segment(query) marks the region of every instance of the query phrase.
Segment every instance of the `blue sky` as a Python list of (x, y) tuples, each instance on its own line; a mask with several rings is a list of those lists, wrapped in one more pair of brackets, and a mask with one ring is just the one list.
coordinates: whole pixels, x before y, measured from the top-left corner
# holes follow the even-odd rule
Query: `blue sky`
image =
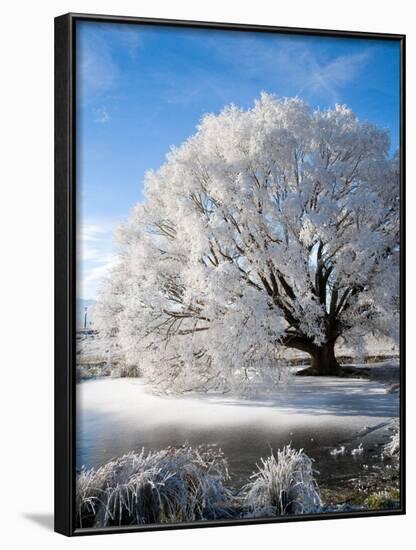
[(250, 107), (262, 90), (280, 96), (300, 96), (313, 107), (327, 108), (341, 102), (351, 107), (361, 120), (367, 120), (389, 130), (393, 152), (399, 144), (399, 69), (400, 51), (398, 42), (301, 36), (278, 34), (216, 31), (212, 30), (89, 22), (77, 22), (77, 161), (79, 256), (78, 297), (94, 299), (101, 279), (115, 262), (112, 238), (113, 229), (126, 218), (133, 205), (142, 199), (143, 177), (146, 170), (159, 168), (172, 145), (178, 145), (192, 133), (203, 115), (208, 112), (219, 112), (225, 104), (233, 103), (245, 108)]

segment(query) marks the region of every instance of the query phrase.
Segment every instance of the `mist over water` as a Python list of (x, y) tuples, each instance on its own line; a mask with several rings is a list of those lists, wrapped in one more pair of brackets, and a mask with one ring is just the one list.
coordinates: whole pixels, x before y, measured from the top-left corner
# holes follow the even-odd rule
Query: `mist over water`
[[(245, 483), (263, 457), (291, 442), (295, 448), (303, 448), (315, 462), (316, 469), (320, 471), (318, 482), (330, 486), (360, 475), (364, 468), (376, 469), (380, 466), (379, 447), (386, 437), (385, 428), (392, 419), (399, 416), (399, 399), (397, 394), (387, 394), (381, 385), (363, 380), (299, 379), (271, 397), (264, 399), (240, 399), (218, 395), (177, 397), (163, 397), (152, 395), (139, 379), (103, 379), (85, 382), (77, 386), (77, 466), (96, 467), (131, 450), (157, 450), (170, 446), (209, 444), (216, 444), (224, 451), (229, 463), (232, 483), (238, 488)], [(346, 445), (346, 454), (334, 457), (329, 452), (338, 445)], [(366, 452), (353, 457), (350, 451), (362, 441)]]

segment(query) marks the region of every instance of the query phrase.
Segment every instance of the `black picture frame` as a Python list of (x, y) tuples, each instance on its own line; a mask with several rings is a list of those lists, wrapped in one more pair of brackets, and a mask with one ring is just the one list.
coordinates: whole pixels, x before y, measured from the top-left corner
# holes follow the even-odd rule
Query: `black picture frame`
[[(69, 536), (193, 528), (235, 525), (242, 525), (394, 515), (406, 514), (405, 469), (405, 251), (405, 66), (406, 35), (300, 28), (295, 28), (241, 24), (176, 20), (69, 13), (55, 18), (55, 385), (55, 531), (64, 535)], [(217, 29), (239, 32), (249, 31), (286, 34), (399, 41), (401, 49), (400, 72), (400, 152), (401, 174), (401, 254), (400, 274), (401, 294), (400, 337), (401, 415), (400, 443), (401, 447), (400, 470), (401, 505), (399, 509), (333, 513), (275, 518), (218, 520), (206, 522), (105, 528), (89, 528), (77, 529), (74, 522), (75, 464), (75, 335), (76, 235), (76, 223), (75, 208), (77, 197), (76, 172), (76, 85), (75, 81), (76, 51), (75, 39), (76, 27), (79, 21), (107, 22), (209, 29)]]

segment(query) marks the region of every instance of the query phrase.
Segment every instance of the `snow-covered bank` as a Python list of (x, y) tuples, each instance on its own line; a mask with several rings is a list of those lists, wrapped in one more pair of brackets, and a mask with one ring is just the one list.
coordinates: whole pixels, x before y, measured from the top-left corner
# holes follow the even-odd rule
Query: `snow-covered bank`
[(347, 424), (354, 427), (379, 423), (381, 419), (390, 419), (399, 415), (399, 401), (397, 396), (387, 392), (382, 384), (370, 380), (309, 377), (305, 379), (297, 378), (271, 395), (260, 398), (241, 398), (218, 394), (198, 394), (182, 396), (162, 396), (154, 395), (148, 391), (144, 382), (140, 380), (102, 380), (82, 383), (78, 387), (78, 408), (81, 416), (93, 411), (105, 413), (115, 419), (140, 418), (140, 426), (159, 427), (164, 424), (181, 423), (196, 425), (211, 425), (244, 424), (248, 422), (273, 423), (278, 426), (321, 425), (324, 420), (326, 427)]

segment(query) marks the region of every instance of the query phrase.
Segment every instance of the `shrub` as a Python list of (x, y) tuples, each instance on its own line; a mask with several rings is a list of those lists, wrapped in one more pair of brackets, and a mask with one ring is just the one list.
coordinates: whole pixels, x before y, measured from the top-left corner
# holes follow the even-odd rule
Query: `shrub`
[(230, 491), (223, 485), (228, 476), (227, 463), (221, 450), (206, 446), (194, 449), (190, 447), (172, 448), (146, 454), (143, 449), (140, 453), (131, 452), (97, 469), (82, 469), (78, 476), (76, 493), (77, 513), (77, 523), (79, 527), (121, 525), (194, 521), (228, 517), (233, 498)]
[(258, 466), (258, 471), (252, 475), (249, 483), (244, 487), (245, 495), (244, 502), (248, 515), (256, 517), (295, 514), (315, 513), (321, 510), (322, 504), (319, 489), (314, 476), (314, 471), (312, 467), (312, 461), (302, 450), (296, 451), (289, 444), (277, 452), (276, 456), (272, 454), (269, 458), (261, 460), (261, 466)]
[(252, 475), (248, 483), (237, 496), (224, 484), (229, 478), (226, 460), (221, 450), (211, 446), (169, 448), (156, 452), (131, 452), (96, 469), (81, 469), (78, 475), (76, 491), (77, 523), (79, 527), (102, 527), (120, 525), (152, 524), (217, 519), (235, 516), (256, 517), (321, 512), (322, 504), (319, 489), (315, 480), (312, 460), (302, 450), (296, 451), (288, 445), (274, 455), (262, 460), (257, 472)]
[(123, 364), (119, 367), (119, 376), (122, 378), (135, 378), (140, 377), (140, 372), (139, 368), (135, 365), (131, 365)]
[(400, 430), (397, 428), (392, 435), (390, 440), (384, 447), (384, 453), (390, 456), (394, 457), (398, 457), (400, 454)]
[(367, 508), (371, 510), (390, 509), (398, 508), (400, 505), (400, 491), (397, 489), (386, 490), (381, 491), (377, 492), (370, 495), (365, 499), (364, 503)]

